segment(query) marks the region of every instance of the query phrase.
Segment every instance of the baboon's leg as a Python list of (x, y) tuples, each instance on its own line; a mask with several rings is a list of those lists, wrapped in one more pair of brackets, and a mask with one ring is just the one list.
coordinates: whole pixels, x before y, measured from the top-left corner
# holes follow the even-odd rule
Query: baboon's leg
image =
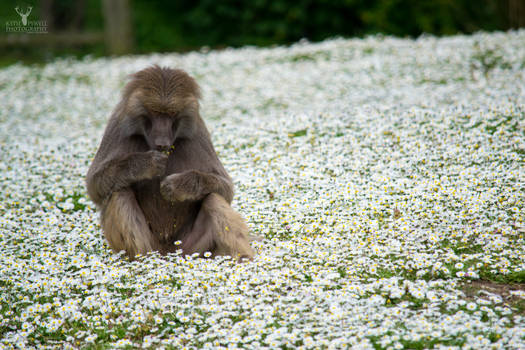
[(236, 258), (252, 258), (254, 254), (253, 250), (249, 244), (250, 237), (248, 228), (241, 215), (234, 211), (222, 196), (213, 193), (206, 196), (203, 202), (191, 232), (183, 241), (182, 245), (182, 249), (185, 254), (202, 253), (209, 251), (214, 255), (229, 255)]
[(158, 249), (158, 244), (157, 239), (153, 236), (142, 211), (138, 204), (134, 194), (130, 188), (113, 192), (101, 215), (101, 224), (105, 235), (112, 249), (117, 252), (124, 250), (131, 259), (138, 254), (144, 254), (153, 250)]

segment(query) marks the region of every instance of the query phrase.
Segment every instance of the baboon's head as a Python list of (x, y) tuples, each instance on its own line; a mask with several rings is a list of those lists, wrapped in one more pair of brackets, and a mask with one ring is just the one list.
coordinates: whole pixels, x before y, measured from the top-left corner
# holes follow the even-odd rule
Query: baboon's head
[(127, 119), (123, 121), (125, 135), (136, 138), (143, 138), (149, 149), (163, 151), (168, 150), (174, 143), (176, 139), (188, 138), (192, 136), (195, 129), (195, 124), (199, 118), (198, 103), (200, 92), (197, 83), (187, 74), (183, 70), (164, 68), (154, 66), (140, 71), (133, 75), (131, 81), (125, 86), (123, 98), (125, 111), (122, 115)]

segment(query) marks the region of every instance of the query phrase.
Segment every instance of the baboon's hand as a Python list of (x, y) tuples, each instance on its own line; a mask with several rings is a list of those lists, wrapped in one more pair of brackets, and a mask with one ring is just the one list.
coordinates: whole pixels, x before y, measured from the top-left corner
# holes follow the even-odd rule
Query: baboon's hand
[(154, 150), (138, 154), (138, 157), (132, 165), (137, 167), (136, 172), (139, 178), (144, 179), (151, 179), (155, 177), (162, 176), (165, 174), (167, 164), (168, 156), (165, 154)]
[(199, 173), (194, 171), (188, 171), (183, 173), (172, 174), (166, 177), (160, 184), (160, 192), (164, 199), (171, 201), (176, 201), (196, 200), (200, 199), (196, 190), (199, 186)]

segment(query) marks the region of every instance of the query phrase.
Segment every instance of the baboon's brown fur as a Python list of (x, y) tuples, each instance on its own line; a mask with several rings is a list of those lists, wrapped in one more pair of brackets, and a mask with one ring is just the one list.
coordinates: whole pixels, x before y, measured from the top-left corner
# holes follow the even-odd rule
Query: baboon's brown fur
[[(130, 258), (156, 249), (163, 254), (182, 249), (184, 254), (202, 253), (209, 251), (214, 255), (225, 255), (252, 258), (254, 253), (248, 242), (254, 238), (248, 234), (248, 228), (241, 216), (230, 207), (233, 196), (233, 185), (229, 176), (215, 153), (208, 130), (199, 114), (198, 100), (200, 93), (197, 83), (185, 71), (154, 66), (135, 73), (125, 88), (121, 102), (117, 105), (109, 121), (99, 148), (87, 174), (87, 187), (89, 195), (101, 211), (101, 224), (108, 242), (115, 251), (124, 250)], [(173, 244), (179, 240), (183, 243), (179, 246)]]

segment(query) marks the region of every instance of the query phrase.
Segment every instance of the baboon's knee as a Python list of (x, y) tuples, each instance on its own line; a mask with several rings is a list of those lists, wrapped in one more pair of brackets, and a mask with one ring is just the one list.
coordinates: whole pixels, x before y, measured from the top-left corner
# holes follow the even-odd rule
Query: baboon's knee
[(224, 198), (218, 194), (212, 193), (205, 198), (201, 210), (205, 210), (213, 224), (215, 233), (216, 248), (213, 253), (216, 255), (226, 255), (253, 258), (254, 252), (249, 243), (251, 237), (249, 234), (249, 229), (245, 221), (240, 214), (233, 210)]
[(129, 257), (133, 257), (138, 254), (144, 254), (156, 248), (155, 240), (148, 226), (144, 215), (137, 202), (134, 193), (130, 189), (113, 192), (102, 212), (101, 219), (101, 224), (105, 235), (112, 249), (117, 252), (123, 250), (126, 252)]

